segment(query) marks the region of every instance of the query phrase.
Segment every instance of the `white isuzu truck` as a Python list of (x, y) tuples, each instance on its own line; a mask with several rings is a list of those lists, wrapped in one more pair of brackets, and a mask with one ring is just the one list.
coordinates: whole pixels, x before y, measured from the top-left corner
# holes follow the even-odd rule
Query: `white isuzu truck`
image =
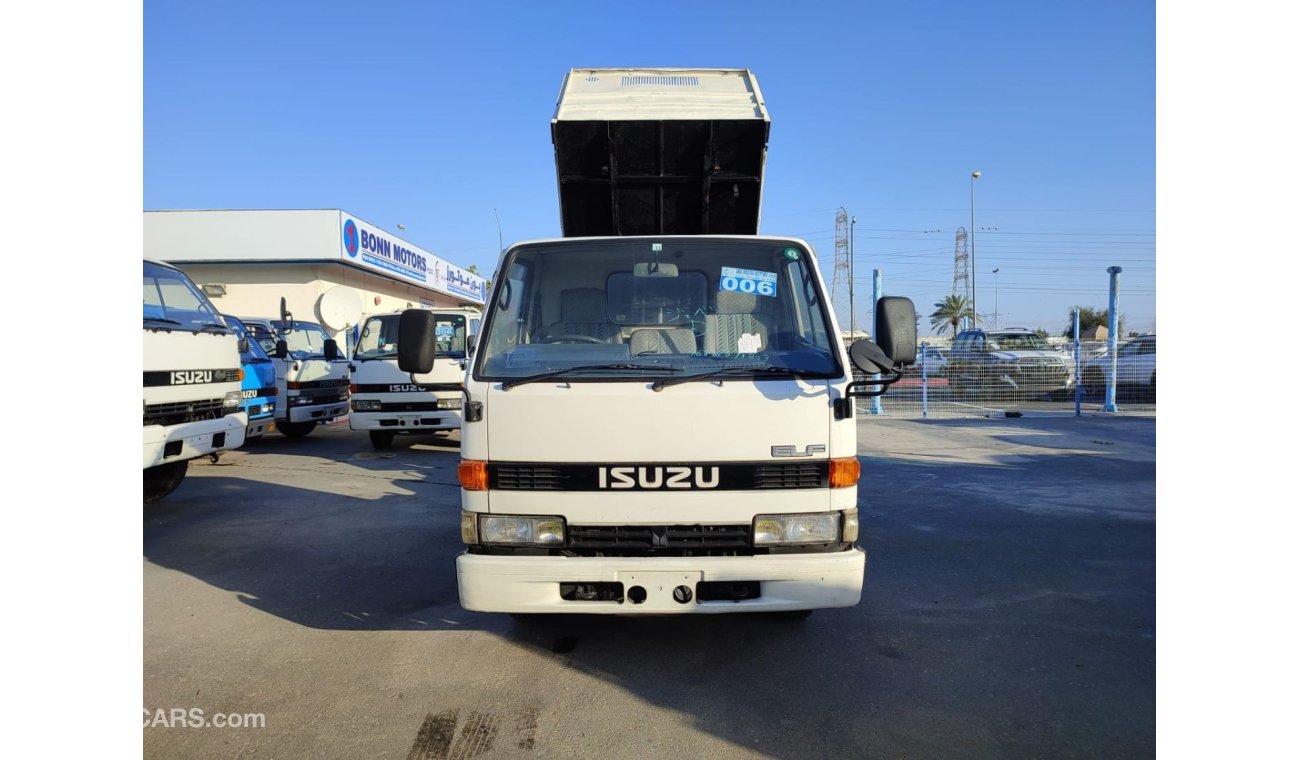
[(273, 361), (276, 379), (275, 428), (288, 438), (299, 439), (308, 435), (320, 424), (328, 423), (348, 412), (349, 386), (349, 367), (347, 359), (339, 350), (337, 342), (317, 323), (296, 321), (281, 298), (281, 318), (239, 317), (250, 333), (262, 345)]
[(400, 312), (370, 316), (363, 325), (352, 360), (351, 411), (348, 424), (352, 430), (367, 430), (372, 446), (378, 450), (390, 449), (396, 435), (418, 435), (459, 429), (461, 425), (462, 382), (473, 339), (479, 331), (482, 313), (475, 309), (434, 309), (434, 355), (437, 359), (431, 372), (413, 377), (397, 366)]
[[(811, 246), (797, 238), (757, 235), (769, 120), (757, 83), (749, 70), (579, 70), (567, 75), (552, 124), (564, 238), (515, 243), (500, 258), (476, 351), (465, 376), (461, 464), (463, 552), (456, 564), (461, 604), (469, 610), (521, 613), (688, 613), (773, 612), (801, 618), (815, 608), (852, 606), (860, 600), (866, 557), (858, 545), (856, 426), (852, 397), (881, 393), (915, 355), (915, 311), (908, 299), (882, 299), (875, 343), (861, 340), (846, 353)], [(433, 314), (412, 309), (402, 314), (398, 363), (404, 372), (427, 372), (440, 361), (428, 347), (437, 327)], [(885, 378), (872, 384), (852, 381), (850, 354), (859, 371)]]
[(189, 460), (240, 447), (244, 441), (248, 417), (241, 409), (241, 363), (238, 339), (208, 299), (183, 272), (169, 265), (147, 259), (143, 260), (143, 502), (151, 503), (176, 490), (186, 475)]

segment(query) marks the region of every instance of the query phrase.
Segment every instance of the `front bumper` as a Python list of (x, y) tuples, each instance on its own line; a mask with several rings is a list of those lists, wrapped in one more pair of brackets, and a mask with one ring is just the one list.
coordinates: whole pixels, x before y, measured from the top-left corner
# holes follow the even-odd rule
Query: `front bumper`
[(349, 406), (347, 399), (338, 402), (322, 405), (291, 406), (288, 410), (289, 421), (293, 423), (308, 422), (328, 422), (347, 413)]
[(446, 430), (458, 430), (461, 426), (461, 417), (460, 410), (447, 410), (403, 412), (352, 412), (349, 418), (349, 425), (352, 430), (363, 431), (378, 430), (397, 433), (416, 433)]
[(193, 459), (219, 451), (239, 448), (245, 441), (247, 417), (242, 411), (215, 419), (192, 422), (169, 426), (149, 425), (143, 427), (143, 468)]
[(245, 437), (246, 439), (250, 439), (260, 437), (266, 433), (273, 432), (275, 428), (273, 415), (268, 415), (263, 417), (249, 420)]
[[(800, 610), (854, 606), (860, 601), (866, 560), (865, 552), (857, 547), (843, 552), (732, 557), (592, 558), (509, 556), (461, 554), (456, 563), (461, 604), (466, 610), (489, 612), (623, 614), (704, 614)], [(698, 601), (699, 593), (694, 593), (692, 601), (682, 603), (675, 600), (673, 590), (682, 584), (695, 591), (701, 582), (755, 582), (760, 584), (760, 596), (739, 601)], [(622, 582), (625, 590), (624, 601), (569, 601), (560, 597), (560, 583), (605, 583)], [(625, 592), (637, 585), (647, 592), (643, 602), (635, 605)]]

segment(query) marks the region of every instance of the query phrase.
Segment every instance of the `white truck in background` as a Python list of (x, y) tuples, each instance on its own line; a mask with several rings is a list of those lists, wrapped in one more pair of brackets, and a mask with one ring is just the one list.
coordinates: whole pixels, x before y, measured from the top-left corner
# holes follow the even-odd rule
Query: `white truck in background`
[(238, 340), (209, 300), (183, 272), (163, 262), (143, 260), (143, 502), (152, 503), (174, 491), (185, 478), (189, 461), (243, 445), (248, 417), (241, 410), (241, 363)]
[(413, 377), (397, 367), (400, 312), (369, 316), (363, 324), (352, 359), (350, 429), (367, 432), (372, 445), (377, 451), (390, 449), (397, 435), (418, 435), (459, 429), (461, 425), (462, 387), (465, 370), (482, 318), (479, 309), (431, 309), (434, 322), (434, 354), (437, 360), (431, 372)]
[[(517, 243), (502, 253), (465, 383), (461, 452), (462, 538), (467, 547), (456, 563), (461, 604), (471, 610), (517, 613), (680, 614), (767, 612), (802, 618), (815, 608), (853, 606), (860, 600), (866, 558), (859, 546), (855, 396), (879, 395), (915, 357), (916, 311), (906, 298), (881, 299), (875, 342), (859, 340), (846, 353), (811, 246), (798, 238), (757, 235), (769, 122), (767, 109), (752, 73), (734, 69), (574, 69), (565, 80), (552, 126), (564, 238)], [(399, 365), (403, 372), (423, 374), (453, 361), (435, 358), (436, 317), (428, 311), (408, 310), (400, 316)], [(883, 375), (882, 381), (854, 382), (849, 357), (862, 373)]]
[(275, 406), (275, 428), (286, 437), (297, 439), (308, 435), (320, 424), (327, 423), (347, 413), (350, 381), (348, 361), (340, 352), (336, 341), (317, 323), (296, 321), (281, 298), (281, 318), (239, 317), (250, 333), (270, 355), (275, 367), (277, 394)]

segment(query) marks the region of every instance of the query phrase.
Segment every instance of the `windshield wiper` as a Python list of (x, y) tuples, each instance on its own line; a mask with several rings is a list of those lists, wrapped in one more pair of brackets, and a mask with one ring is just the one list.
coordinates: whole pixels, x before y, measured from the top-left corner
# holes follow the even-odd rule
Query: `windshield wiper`
[(153, 323), (162, 323), (166, 324), (181, 325), (182, 323), (176, 320), (159, 317), (144, 317), (142, 321)]
[(227, 327), (213, 323), (206, 323), (197, 331), (202, 332), (208, 332), (229, 333), (233, 332)]
[(680, 368), (664, 365), (653, 365), (625, 363), (615, 363), (584, 365), (549, 371), (533, 375), (509, 379), (502, 383), (502, 390), (508, 390), (514, 386), (527, 383), (543, 381), (575, 372), (606, 369), (617, 370), (656, 370), (670, 372), (679, 372)]
[(657, 379), (651, 386), (653, 391), (658, 391), (667, 386), (711, 378), (729, 374), (753, 374), (776, 375), (796, 377), (800, 374), (799, 370), (784, 367), (768, 366), (747, 367), (743, 366), (727, 366), (704, 372), (672, 378)]
[(372, 360), (377, 360), (394, 357), (399, 354), (395, 351), (390, 352), (384, 352), (363, 357), (359, 356), (355, 356), (354, 359), (358, 361), (364, 362)]

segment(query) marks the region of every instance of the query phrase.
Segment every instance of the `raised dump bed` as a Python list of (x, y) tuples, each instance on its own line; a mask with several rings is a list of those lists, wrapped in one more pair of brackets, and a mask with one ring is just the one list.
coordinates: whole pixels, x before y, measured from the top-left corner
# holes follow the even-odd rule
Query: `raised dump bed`
[(563, 234), (567, 237), (622, 235), (758, 234), (762, 185), (770, 120), (754, 75), (746, 69), (572, 69), (565, 80), (552, 123)]

